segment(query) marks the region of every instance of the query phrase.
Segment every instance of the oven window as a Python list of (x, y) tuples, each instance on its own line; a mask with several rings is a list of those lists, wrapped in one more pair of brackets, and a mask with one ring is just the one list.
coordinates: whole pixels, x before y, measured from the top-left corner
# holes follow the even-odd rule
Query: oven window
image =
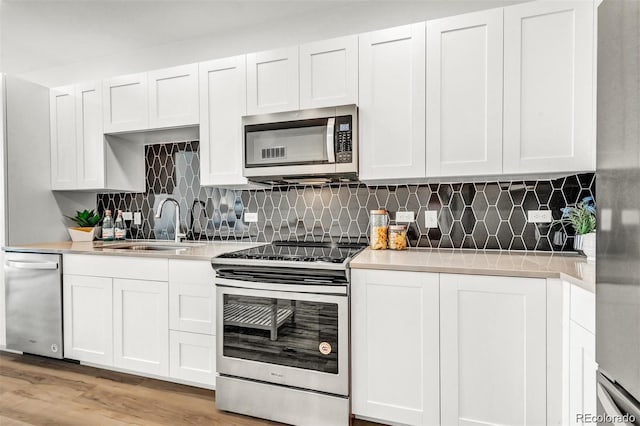
[(338, 305), (329, 303), (263, 298), (225, 294), (223, 308), (224, 325), (223, 348), (224, 356), (329, 373), (338, 374)]

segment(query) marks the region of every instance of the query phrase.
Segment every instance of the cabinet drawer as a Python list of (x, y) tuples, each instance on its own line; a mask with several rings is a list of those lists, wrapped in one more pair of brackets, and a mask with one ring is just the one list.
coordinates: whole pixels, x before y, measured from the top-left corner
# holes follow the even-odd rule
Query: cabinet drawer
[(170, 259), (169, 262), (169, 281), (174, 282), (180, 282), (192, 284), (214, 285), (215, 273), (210, 262), (211, 261), (181, 260)]
[(570, 296), (570, 316), (572, 320), (590, 332), (595, 334), (595, 294), (575, 285), (571, 285)]
[(63, 270), (65, 274), (93, 276), (158, 281), (168, 281), (168, 259), (153, 259), (137, 257), (131, 257), (66, 254), (63, 257)]
[(216, 347), (214, 336), (176, 331), (170, 331), (170, 377), (206, 385), (210, 387), (215, 384), (216, 364), (216, 355), (215, 351)]

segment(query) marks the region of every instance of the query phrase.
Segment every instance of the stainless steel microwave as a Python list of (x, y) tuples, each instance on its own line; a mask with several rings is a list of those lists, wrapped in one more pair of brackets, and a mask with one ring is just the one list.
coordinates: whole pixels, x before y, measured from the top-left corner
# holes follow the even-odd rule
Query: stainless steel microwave
[(244, 162), (243, 173), (245, 177), (252, 181), (273, 184), (309, 183), (319, 183), (333, 181), (356, 180), (358, 172), (358, 112), (356, 104), (341, 106), (243, 117), (242, 122), (244, 133), (243, 154)]

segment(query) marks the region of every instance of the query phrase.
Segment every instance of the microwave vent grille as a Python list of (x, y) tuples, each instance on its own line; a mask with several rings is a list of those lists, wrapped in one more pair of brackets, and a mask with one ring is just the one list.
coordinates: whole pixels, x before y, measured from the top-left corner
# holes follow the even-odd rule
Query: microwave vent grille
[(273, 159), (284, 158), (286, 155), (286, 149), (284, 146), (281, 146), (277, 147), (263, 148), (261, 151), (261, 156), (263, 160), (266, 159)]

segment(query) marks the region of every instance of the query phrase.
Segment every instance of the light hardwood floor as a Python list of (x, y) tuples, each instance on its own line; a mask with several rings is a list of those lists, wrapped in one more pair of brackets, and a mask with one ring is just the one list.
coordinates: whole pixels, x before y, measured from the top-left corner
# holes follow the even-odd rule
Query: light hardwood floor
[[(277, 423), (219, 411), (214, 406), (215, 395), (213, 391), (89, 367), (67, 362), (27, 355), (17, 355), (0, 351), (0, 426), (53, 425), (109, 426), (114, 425), (215, 425), (244, 426), (277, 425)], [(359, 426), (372, 426), (376, 424), (357, 420), (353, 424)]]

